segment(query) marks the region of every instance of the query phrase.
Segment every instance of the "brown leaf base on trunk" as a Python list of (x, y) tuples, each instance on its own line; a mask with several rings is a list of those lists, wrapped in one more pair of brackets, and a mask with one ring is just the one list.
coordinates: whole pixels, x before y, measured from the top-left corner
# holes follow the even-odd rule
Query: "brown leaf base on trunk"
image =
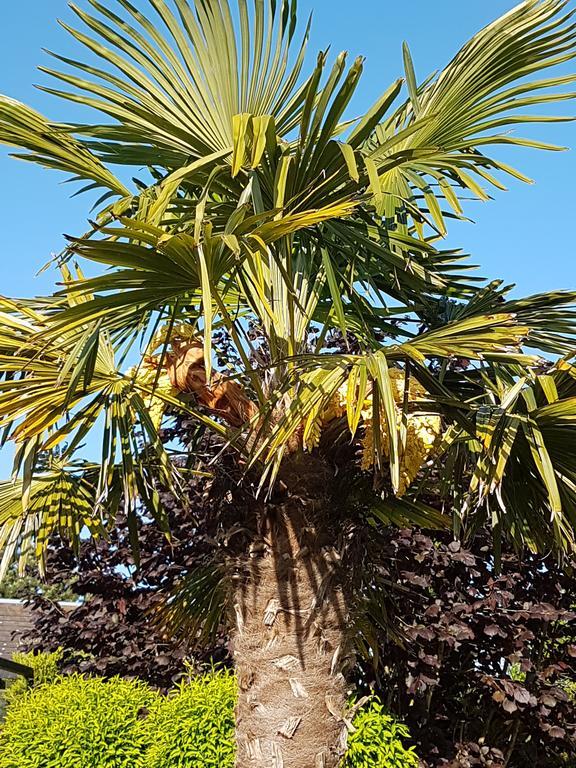
[(237, 624), (233, 648), (240, 689), (237, 716), (238, 768), (337, 768), (344, 752), (347, 732), (344, 716), (346, 701), (346, 684), (342, 672), (346, 651), (345, 637), (348, 615), (344, 593), (338, 583), (338, 554), (329, 541), (322, 541), (306, 515), (303, 501), (293, 501), (275, 509), (273, 517), (266, 520), (260, 541), (254, 542), (237, 595), (236, 606)]

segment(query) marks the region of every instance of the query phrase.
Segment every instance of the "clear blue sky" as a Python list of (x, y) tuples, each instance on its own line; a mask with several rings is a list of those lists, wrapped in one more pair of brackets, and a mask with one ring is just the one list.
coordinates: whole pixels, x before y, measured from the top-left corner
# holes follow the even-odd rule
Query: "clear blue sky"
[[(517, 283), (519, 295), (557, 288), (576, 288), (576, 277), (573, 226), (576, 215), (576, 123), (533, 127), (531, 134), (556, 143), (574, 147), (574, 151), (561, 153), (504, 150), (499, 157), (518, 166), (536, 181), (534, 187), (511, 182), (509, 193), (499, 193), (496, 202), (470, 204), (467, 213), (476, 223), (454, 225), (449, 242), (471, 253), (486, 275)], [(514, 6), (513, 0), (405, 0), (401, 3), (382, 0), (301, 0), (302, 18), (314, 8), (314, 19), (310, 54), (330, 45), (333, 53), (344, 50), (367, 57), (365, 75), (355, 104), (360, 113), (402, 72), (401, 43), (408, 40), (420, 77), (444, 65), (466, 39), (482, 26)], [(60, 175), (8, 158), (8, 153), (0, 147), (0, 249), (1, 271), (0, 294), (25, 296), (50, 291), (52, 278), (49, 273), (33, 279), (35, 273), (63, 244), (62, 233), (82, 233), (88, 210), (84, 198), (70, 199), (72, 187), (60, 184)], [(64, 0), (4, 0), (0, 5), (0, 26), (3, 32), (0, 50), (0, 92), (26, 102), (52, 118), (64, 120), (72, 116), (71, 108), (34, 88), (32, 84), (46, 80), (34, 70), (37, 64), (51, 64), (42, 47), (69, 55), (78, 50), (70, 36), (56, 24), (57, 17), (72, 21), (73, 15)], [(576, 103), (555, 106), (557, 113), (576, 114)], [(0, 476), (7, 472), (7, 457), (0, 455)], [(143, 9), (146, 0), (134, 0)]]

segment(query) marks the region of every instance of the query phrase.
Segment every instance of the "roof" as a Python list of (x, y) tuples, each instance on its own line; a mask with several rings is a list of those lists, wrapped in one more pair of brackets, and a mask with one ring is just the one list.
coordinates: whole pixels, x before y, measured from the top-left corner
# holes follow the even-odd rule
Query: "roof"
[[(26, 606), (24, 601), (9, 599), (0, 599), (0, 658), (11, 660), (13, 654), (21, 648), (23, 635), (32, 628), (33, 618), (33, 610)], [(70, 610), (78, 606), (77, 603), (61, 602), (60, 607)], [(9, 675), (0, 670), (0, 677), (5, 677)]]
[[(8, 660), (12, 658), (13, 653), (20, 649), (23, 634), (31, 628), (32, 624), (32, 613), (31, 609), (25, 606), (23, 602), (16, 600), (0, 599), (0, 656)], [(12, 677), (13, 675), (4, 671), (0, 670), (0, 677)]]
[(13, 653), (19, 650), (22, 642), (22, 635), (32, 627), (32, 611), (22, 601), (14, 600), (0, 599), (0, 657), (10, 659)]

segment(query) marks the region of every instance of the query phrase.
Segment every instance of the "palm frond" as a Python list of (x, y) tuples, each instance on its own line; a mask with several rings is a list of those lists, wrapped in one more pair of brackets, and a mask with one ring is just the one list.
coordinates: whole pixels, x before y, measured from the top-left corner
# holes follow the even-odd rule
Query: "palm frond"
[(172, 593), (158, 608), (152, 617), (156, 624), (171, 637), (185, 642), (189, 648), (212, 646), (226, 622), (225, 610), (227, 589), (225, 573), (215, 563), (204, 567), (199, 567), (189, 573), (177, 584)]
[[(14, 154), (17, 158), (37, 163), (46, 167), (72, 174), (72, 180), (90, 182), (83, 190), (103, 188), (111, 194), (126, 197), (130, 192), (105, 166), (96, 155), (71, 135), (65, 126), (51, 123), (44, 117), (29, 107), (8, 97), (0, 95), (0, 143), (11, 147), (15, 147), (25, 151)], [(102, 202), (108, 195), (101, 198)]]
[(101, 61), (99, 66), (55, 55), (67, 67), (65, 71), (43, 68), (49, 74), (66, 85), (68, 89), (44, 88), (50, 92), (68, 100), (86, 105), (115, 120), (115, 124), (72, 125), (73, 132), (90, 138), (85, 142), (99, 156), (108, 161), (140, 166), (162, 166), (170, 170), (234, 145), (234, 118), (242, 114), (272, 117), (281, 136), (289, 133), (298, 121), (303, 99), (300, 78), (308, 34), (306, 29), (300, 43), (296, 42), (296, 5), (293, 1), (253, 3), (242, 0), (238, 3), (239, 24), (235, 26), (232, 11), (227, 1), (208, 4), (193, 4), (185, 0), (175, 0), (176, 14), (164, 0), (150, 0), (150, 14), (144, 14), (127, 0), (121, 0), (105, 5), (97, 0), (88, 0), (94, 12), (89, 13), (74, 5), (73, 9), (81, 24), (79, 29), (64, 25), (73, 37)]
[(18, 559), (21, 573), (31, 559), (37, 561), (42, 574), (45, 568), (45, 555), (51, 535), (57, 534), (78, 549), (82, 535), (89, 531), (92, 536), (102, 536), (105, 532), (105, 521), (96, 511), (96, 490), (90, 479), (91, 467), (71, 466), (55, 463), (36, 474), (27, 490), (21, 480), (0, 483), (0, 551), (2, 558), (0, 565), (0, 580), (4, 578), (13, 560)]
[[(519, 126), (567, 120), (571, 118), (542, 115), (537, 107), (575, 98), (573, 93), (555, 91), (576, 81), (573, 75), (534, 80), (534, 74), (575, 58), (576, 26), (571, 22), (575, 11), (566, 11), (567, 0), (525, 0), (475, 35), (440, 73), (417, 90), (413, 81), (410, 98), (379, 126), (365, 145), (365, 152), (379, 170), (379, 190), (382, 200), (382, 212), (392, 221), (397, 221), (396, 209), (405, 207), (397, 201), (420, 199), (419, 207), (432, 217), (435, 226), (442, 235), (447, 231), (441, 207), (445, 203), (459, 216), (462, 211), (460, 199), (462, 191), (471, 192), (481, 200), (489, 197), (483, 186), (486, 181), (491, 187), (502, 188), (493, 171), (529, 181), (523, 174), (484, 152), (487, 147), (505, 145), (534, 147), (553, 150), (562, 148), (518, 136), (508, 130)], [(404, 152), (406, 161), (394, 168), (387, 170), (388, 157)], [(427, 148), (431, 150), (429, 156), (412, 154)], [(536, 107), (536, 114), (525, 111)]]

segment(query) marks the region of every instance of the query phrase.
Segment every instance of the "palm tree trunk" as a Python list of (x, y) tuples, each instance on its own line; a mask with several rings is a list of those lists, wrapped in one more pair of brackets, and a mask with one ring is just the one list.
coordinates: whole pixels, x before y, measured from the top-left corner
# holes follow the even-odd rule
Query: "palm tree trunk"
[[(339, 558), (327, 526), (314, 527), (312, 518), (326, 521), (330, 483), (329, 472), (318, 457), (304, 456), (298, 451), (300, 441), (296, 440), (290, 455), (285, 458), (282, 472), (293, 495), (281, 506), (271, 505), (262, 515), (260, 536), (240, 566), (240, 578), (235, 601), (236, 629), (233, 635), (233, 652), (239, 684), (237, 712), (237, 768), (337, 768), (345, 750), (347, 731), (344, 715), (346, 702), (346, 682), (342, 673), (346, 652), (347, 607), (339, 576)], [(217, 374), (209, 387), (206, 380), (203, 345), (197, 341), (175, 347), (168, 361), (168, 370), (173, 386), (182, 392), (193, 392), (202, 404), (234, 427), (243, 425), (258, 410), (238, 385), (225, 382)]]
[(303, 500), (275, 508), (265, 523), (261, 538), (253, 544), (238, 591), (235, 607), (237, 619), (233, 650), (239, 682), (239, 699), (237, 711), (237, 768), (337, 768), (344, 751), (347, 731), (344, 719), (346, 684), (342, 672), (346, 651), (347, 610), (345, 596), (338, 579), (338, 554), (331, 543), (321, 540), (306, 514)]

